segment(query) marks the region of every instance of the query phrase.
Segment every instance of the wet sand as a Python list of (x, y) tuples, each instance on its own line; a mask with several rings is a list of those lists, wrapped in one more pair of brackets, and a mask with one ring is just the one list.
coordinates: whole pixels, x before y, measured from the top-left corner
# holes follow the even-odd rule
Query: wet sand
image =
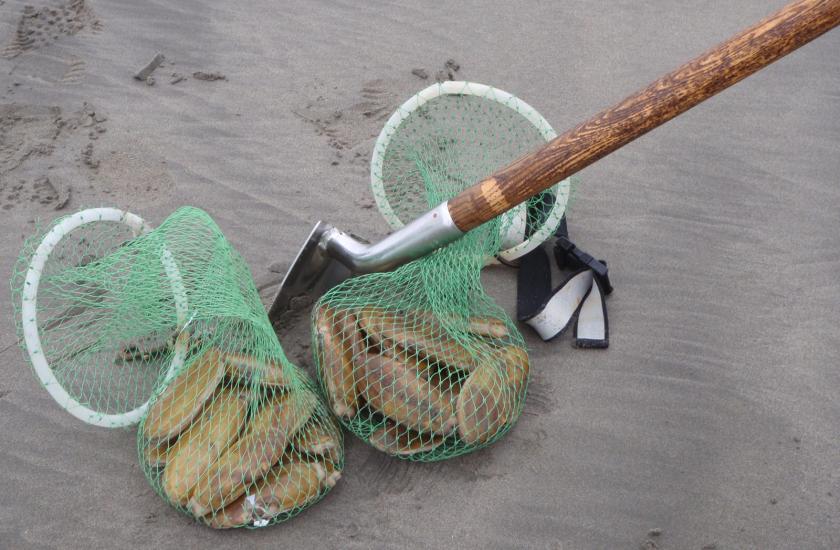
[[(840, 277), (840, 31), (835, 31), (584, 171), (570, 221), (573, 240), (609, 261), (616, 293), (608, 299), (612, 344), (607, 352), (574, 350), (568, 336), (546, 345), (524, 327), (533, 358), (526, 411), (509, 436), (486, 450), (441, 464), (413, 464), (391, 460), (348, 436), (345, 477), (323, 502), (289, 522), (261, 531), (214, 532), (177, 513), (154, 494), (138, 467), (133, 430), (111, 431), (85, 426), (58, 408), (36, 380), (17, 347), (8, 292), (0, 299), (0, 502), (0, 547), (6, 548), (385, 547), (583, 548), (835, 548), (840, 546)], [(783, 2), (578, 2), (528, 4), (461, 2), (442, 8), (395, 0), (357, 6), (349, 2), (222, 2), (36, 1), (0, 0), (0, 263), (8, 278), (23, 240), (38, 222), (88, 206), (113, 205), (131, 209), (157, 224), (179, 204), (208, 210), (249, 263), (266, 302), (314, 222), (321, 219), (374, 240), (388, 232), (369, 192), (369, 161), (374, 138), (396, 105), (438, 77), (450, 57), (459, 63), (456, 77), (494, 85), (524, 98), (561, 131), (779, 7)], [(515, 271), (491, 267), (485, 277), (488, 289), (512, 313)], [(299, 365), (312, 366), (306, 325), (299, 322), (282, 336), (286, 351)], [(148, 81), (133, 78), (159, 51), (166, 57)]]

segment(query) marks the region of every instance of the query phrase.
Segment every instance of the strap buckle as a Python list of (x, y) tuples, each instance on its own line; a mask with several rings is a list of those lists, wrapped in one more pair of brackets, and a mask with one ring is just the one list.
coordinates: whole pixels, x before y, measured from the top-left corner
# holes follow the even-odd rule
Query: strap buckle
[(587, 268), (592, 270), (594, 276), (598, 281), (605, 295), (611, 294), (613, 290), (609, 277), (609, 271), (606, 261), (596, 259), (591, 255), (579, 248), (564, 235), (557, 235), (554, 250), (555, 259), (558, 266), (576, 270), (576, 269)]

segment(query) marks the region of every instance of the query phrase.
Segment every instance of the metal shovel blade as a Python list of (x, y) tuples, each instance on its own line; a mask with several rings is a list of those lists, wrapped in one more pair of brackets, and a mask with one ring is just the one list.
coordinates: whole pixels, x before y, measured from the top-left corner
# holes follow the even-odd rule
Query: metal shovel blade
[(269, 318), (274, 325), (285, 314), (299, 311), (312, 305), (328, 290), (352, 276), (368, 273), (388, 271), (414, 259), (419, 258), (459, 238), (463, 235), (451, 219), (446, 202), (441, 204), (377, 243), (371, 244), (319, 221), (310, 233), (282, 282), (277, 295), (269, 311)]
[(270, 321), (274, 323), (288, 313), (308, 309), (329, 289), (351, 276), (351, 271), (338, 261), (329, 256), (326, 249), (320, 245), (322, 236), (334, 228), (320, 220), (315, 225), (297, 254), (291, 267), (285, 276), (268, 314)]

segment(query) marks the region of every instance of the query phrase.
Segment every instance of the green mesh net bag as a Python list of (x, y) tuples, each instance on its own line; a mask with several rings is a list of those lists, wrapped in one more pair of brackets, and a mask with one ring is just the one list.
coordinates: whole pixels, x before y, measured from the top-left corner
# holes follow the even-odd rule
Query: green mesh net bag
[[(484, 291), (480, 280), (481, 270), (490, 256), (506, 255), (509, 260), (527, 252), (551, 235), (562, 217), (568, 195), (568, 182), (564, 181), (511, 212), (480, 227), (439, 251), (389, 272), (366, 275), (346, 280), (326, 293), (313, 309), (313, 347), (320, 381), (333, 411), (350, 431), (386, 454), (421, 461), (434, 461), (459, 455), (494, 443), (514, 425), (522, 410), (528, 380), (529, 364), (524, 341), (511, 319)], [(394, 228), (402, 225), (552, 138), (554, 132), (535, 111), (511, 95), (482, 85), (450, 82), (429, 87), (406, 103), (391, 117), (377, 143), (372, 166), (373, 190), (380, 209)]]
[(344, 465), (341, 431), (304, 373), (287, 360), (265, 313), (248, 268), (207, 214), (194, 208), (179, 209), (153, 230), (136, 215), (109, 208), (96, 208), (60, 219), (26, 244), (12, 279), (19, 333), (35, 373), (60, 406), (87, 423), (119, 428), (138, 424), (137, 445), (141, 468), (156, 491), (176, 508), (215, 528), (261, 527), (290, 518), (321, 499), (337, 481)]

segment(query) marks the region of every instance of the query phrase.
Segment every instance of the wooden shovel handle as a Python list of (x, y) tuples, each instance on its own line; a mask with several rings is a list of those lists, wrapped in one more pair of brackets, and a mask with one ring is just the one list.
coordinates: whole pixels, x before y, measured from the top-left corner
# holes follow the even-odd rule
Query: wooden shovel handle
[(766, 66), (840, 24), (840, 0), (797, 0), (757, 24), (662, 77), (643, 89), (554, 139), (538, 150), (522, 157), (500, 171), (467, 189), (447, 203), (453, 221), (463, 231), (468, 231), (501, 214), (635, 139)]

